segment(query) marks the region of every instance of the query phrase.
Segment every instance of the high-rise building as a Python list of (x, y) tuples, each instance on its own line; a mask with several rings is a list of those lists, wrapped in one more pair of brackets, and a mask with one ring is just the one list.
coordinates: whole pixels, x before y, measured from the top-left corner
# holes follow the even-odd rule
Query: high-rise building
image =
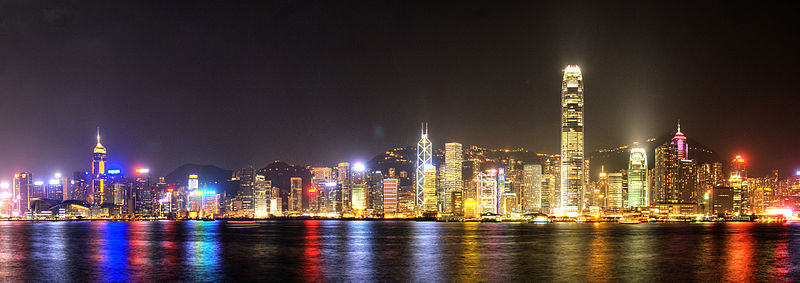
[(599, 174), (597, 185), (598, 202), (597, 205), (600, 209), (608, 209), (608, 191), (609, 181), (608, 174), (604, 170), (604, 166), (601, 166), (601, 171)]
[(454, 213), (455, 211), (452, 205), (452, 199), (453, 193), (457, 191), (459, 192), (463, 191), (462, 171), (463, 155), (462, 144), (454, 142), (445, 144), (445, 158), (444, 179), (445, 195), (444, 193), (445, 209), (445, 213)]
[(452, 212), (454, 216), (464, 216), (464, 211), (465, 213), (464, 207), (463, 190), (457, 190), (452, 192), (451, 201)]
[(88, 191), (90, 177), (89, 173), (84, 171), (79, 171), (73, 173), (73, 178), (70, 185), (71, 187), (71, 194), (68, 199), (81, 201), (88, 202), (89, 198), (89, 189)]
[(234, 200), (238, 204), (234, 206), (241, 209), (235, 213), (236, 215), (252, 217), (254, 214), (253, 197), (254, 199), (254, 187), (256, 171), (252, 165), (235, 171), (233, 174), (233, 178), (239, 180), (239, 187)]
[(583, 196), (585, 184), (584, 144), (584, 88), (581, 70), (577, 65), (567, 65), (563, 72), (561, 99), (561, 173), (561, 214), (577, 214), (582, 210)]
[(264, 175), (256, 175), (254, 183), (254, 217), (259, 218), (265, 218), (269, 217), (269, 195), (271, 187), (271, 181), (266, 179)]
[(106, 175), (105, 168), (107, 149), (100, 143), (100, 137), (99, 130), (98, 128), (97, 139), (97, 143), (93, 151), (93, 156), (91, 164), (91, 185), (90, 204), (97, 206), (107, 203), (110, 203), (114, 200), (106, 199), (106, 195), (107, 193), (105, 189), (106, 183)]
[(199, 189), (199, 179), (198, 175), (194, 174), (190, 174), (188, 177), (188, 184), (187, 188), (190, 192), (195, 190)]
[[(422, 124), (421, 137), (417, 145), (417, 153), (415, 177), (415, 205), (419, 215), (420, 214), (429, 208), (423, 207), (426, 203), (424, 197), (424, 193), (426, 170), (429, 166), (433, 166), (432, 161), (432, 145), (428, 137), (428, 133), (427, 124)], [(434, 198), (434, 207), (436, 202)], [(433, 175), (435, 176), (435, 170)]]
[(282, 199), (280, 193), (280, 188), (276, 187), (272, 187), (271, 189), (270, 198), (269, 210), (270, 210), (269, 214), (271, 215), (278, 216), (283, 216), (283, 212)]
[(366, 210), (374, 214), (383, 214), (383, 189), (384, 174), (380, 171), (371, 171), (367, 178), (366, 203)]
[(496, 211), (498, 211), (498, 213), (502, 212), (502, 208), (503, 204), (502, 200), (503, 194), (507, 192), (506, 189), (506, 183), (505, 168), (501, 167), (497, 169), (497, 186), (496, 201), (497, 207)]
[(366, 209), (367, 181), (366, 169), (363, 163), (358, 162), (353, 164), (350, 171), (351, 172), (350, 181), (351, 209), (355, 211), (362, 211)]
[(523, 210), (530, 212), (542, 212), (542, 166), (539, 164), (524, 164), (523, 169), (522, 204)]
[(712, 208), (711, 210), (713, 214), (734, 214), (733, 191), (732, 187), (722, 186), (715, 186), (712, 190), (711, 198), (711, 202)]
[(313, 167), (310, 169), (312, 178), (312, 185), (315, 191), (315, 195), (313, 200), (313, 204), (310, 204), (312, 212), (322, 213), (329, 212), (332, 200), (332, 191), (329, 185), (336, 183), (333, 176), (333, 169), (329, 167)]
[(745, 160), (740, 154), (734, 157), (731, 163), (731, 168), (730, 172), (729, 185), (732, 189), (733, 206), (733, 210), (737, 213), (747, 206), (744, 203), (744, 193), (747, 188), (745, 181), (747, 177), (745, 167)]
[(392, 216), (398, 212), (398, 190), (399, 180), (394, 178), (387, 178), (383, 180), (383, 206), (384, 216)]
[(138, 218), (149, 218), (155, 216), (154, 211), (154, 205), (157, 201), (158, 198), (152, 185), (149, 171), (139, 172), (133, 178), (131, 189), (134, 208), (134, 216)]
[(606, 195), (606, 209), (613, 209), (611, 210), (620, 209), (623, 207), (623, 181), (624, 183), (623, 173), (616, 172), (618, 173), (607, 173), (608, 183), (608, 189)]
[(21, 216), (30, 209), (30, 200), (31, 188), (33, 185), (32, 174), (28, 172), (20, 172), (14, 175), (14, 180), (12, 186), (13, 186), (12, 191), (17, 200), (16, 200), (15, 204), (17, 215)]
[(336, 183), (337, 185), (334, 189), (333, 195), (335, 196), (334, 200), (334, 204), (335, 212), (341, 212), (348, 211), (352, 209), (351, 193), (351, 167), (349, 162), (343, 162), (339, 163), (334, 172), (336, 176)]
[(498, 190), (497, 186), (498, 186), (496, 175), (496, 170), (486, 170), (488, 171), (479, 173), (477, 177), (477, 210), (476, 212), (477, 216), (488, 213), (497, 214), (498, 212)]
[(678, 123), (678, 128), (674, 137), (669, 141), (657, 147), (655, 151), (655, 166), (653, 176), (654, 189), (657, 194), (654, 198), (657, 203), (698, 203), (698, 192), (695, 186), (696, 178), (696, 164), (694, 160), (688, 159), (688, 145), (685, 137), (680, 128), (680, 123)]
[(637, 146), (636, 142), (631, 150), (628, 166), (628, 207), (644, 207), (649, 206), (649, 185), (647, 178), (648, 167), (646, 153), (646, 149)]
[(302, 199), (303, 191), (302, 182), (302, 178), (296, 177), (291, 177), (290, 183), (291, 193), (289, 207), (289, 211), (298, 213), (302, 212)]
[(423, 200), (424, 202), (423, 213), (436, 213), (438, 210), (436, 192), (436, 173), (437, 171), (435, 165), (427, 165), (423, 172), (424, 176), (423, 191)]

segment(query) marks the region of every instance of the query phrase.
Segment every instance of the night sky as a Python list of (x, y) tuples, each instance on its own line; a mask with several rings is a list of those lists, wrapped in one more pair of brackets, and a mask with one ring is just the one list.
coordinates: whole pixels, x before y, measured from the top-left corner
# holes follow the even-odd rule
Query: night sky
[(580, 64), (585, 79), (586, 151), (669, 134), (679, 118), (685, 134), (726, 156), (743, 152), (754, 175), (775, 167), (785, 175), (800, 167), (800, 101), (796, 84), (800, 30), (797, 3), (768, 2), (731, 7), (731, 2), (674, 2), (406, 1), (158, 1), (0, 1), (0, 177), (8, 181), (15, 170), (28, 170), (41, 177), (57, 171), (66, 173), (87, 168), (98, 126), (112, 163), (127, 169), (144, 165), (160, 176), (185, 163), (213, 164), (229, 169), (253, 164), (258, 168), (278, 159), (297, 164), (329, 165), (335, 162), (365, 160), (389, 148), (416, 144), (420, 122), (428, 121), (432, 140), (439, 148), (447, 140), (492, 147), (524, 147), (535, 152), (559, 152), (559, 108), (561, 71), (566, 64)]

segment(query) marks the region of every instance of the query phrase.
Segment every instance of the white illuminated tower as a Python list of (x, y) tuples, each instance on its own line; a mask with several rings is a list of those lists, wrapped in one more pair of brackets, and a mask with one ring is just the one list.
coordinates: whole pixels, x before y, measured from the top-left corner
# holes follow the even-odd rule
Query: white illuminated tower
[(428, 133), (427, 124), (423, 122), (421, 132), (421, 137), (417, 145), (417, 156), (415, 178), (416, 181), (415, 186), (416, 199), (415, 197), (415, 206), (420, 213), (424, 204), (424, 200), (425, 170), (426, 166), (432, 166), (432, 146), (430, 141), (428, 138)]
[(584, 90), (582, 74), (580, 68), (576, 65), (567, 65), (563, 72), (561, 103), (561, 204), (560, 210), (562, 214), (577, 214), (582, 210), (585, 168), (584, 155)]
[(649, 198), (648, 194), (649, 190), (649, 185), (647, 179), (647, 174), (648, 166), (645, 148), (638, 147), (638, 143), (634, 143), (634, 146), (631, 151), (628, 168), (628, 207), (638, 207), (649, 206)]

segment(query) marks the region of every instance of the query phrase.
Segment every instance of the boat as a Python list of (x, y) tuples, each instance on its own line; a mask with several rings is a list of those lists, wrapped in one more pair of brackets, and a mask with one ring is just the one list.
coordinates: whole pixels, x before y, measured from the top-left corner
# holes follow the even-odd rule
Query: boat
[(546, 216), (535, 216), (531, 221), (532, 223), (543, 224), (548, 223), (552, 223), (552, 221)]
[(621, 218), (618, 223), (621, 224), (639, 224), (642, 222), (638, 219), (634, 218)]

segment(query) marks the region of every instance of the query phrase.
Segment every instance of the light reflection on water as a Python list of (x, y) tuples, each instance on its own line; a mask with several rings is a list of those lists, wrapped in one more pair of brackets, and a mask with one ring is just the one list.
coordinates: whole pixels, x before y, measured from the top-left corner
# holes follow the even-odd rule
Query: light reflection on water
[(717, 223), (620, 225), (611, 223), (583, 224), (446, 223), (397, 221), (310, 221), (269, 221), (248, 230), (232, 227), (224, 222), (180, 221), (138, 222), (0, 222), (0, 277), (10, 281), (259, 281), (270, 280), (305, 281), (664, 281), (800, 281), (800, 224)]

